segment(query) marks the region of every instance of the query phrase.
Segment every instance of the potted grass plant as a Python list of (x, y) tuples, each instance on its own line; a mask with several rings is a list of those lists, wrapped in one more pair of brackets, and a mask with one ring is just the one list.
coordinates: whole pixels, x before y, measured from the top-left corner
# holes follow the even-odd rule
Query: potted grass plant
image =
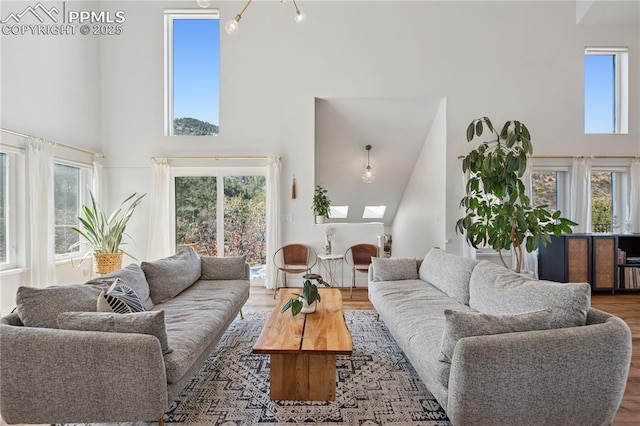
[(481, 143), (479, 147), (471, 151), (463, 160), (462, 170), (470, 175), (466, 185), (466, 193), (459, 205), (465, 209), (465, 215), (456, 222), (456, 232), (464, 234), (466, 241), (476, 248), (487, 245), (496, 250), (503, 265), (507, 267), (502, 255), (502, 250), (512, 250), (516, 259), (515, 272), (521, 273), (523, 257), (523, 246), (528, 253), (534, 250), (541, 244), (546, 246), (551, 240), (551, 235), (571, 234), (576, 223), (562, 217), (560, 211), (550, 211), (547, 205), (533, 206), (525, 191), (525, 186), (521, 179), (525, 173), (528, 156), (533, 153), (530, 132), (524, 124), (518, 121), (507, 121), (499, 132), (487, 116), (473, 120), (467, 127), (466, 135), (468, 143), (484, 134), (489, 134), (489, 139)]
[[(82, 205), (81, 214), (78, 218), (79, 226), (71, 228), (84, 238), (70, 247), (74, 248), (83, 245), (88, 245), (92, 249), (87, 254), (93, 254), (97, 273), (102, 275), (121, 268), (123, 254), (131, 255), (121, 248), (126, 227), (136, 208), (146, 194), (138, 195), (134, 193), (125, 199), (115, 211), (108, 216), (97, 203), (92, 192), (90, 191), (91, 205)], [(125, 209), (125, 206), (129, 201), (130, 203)]]

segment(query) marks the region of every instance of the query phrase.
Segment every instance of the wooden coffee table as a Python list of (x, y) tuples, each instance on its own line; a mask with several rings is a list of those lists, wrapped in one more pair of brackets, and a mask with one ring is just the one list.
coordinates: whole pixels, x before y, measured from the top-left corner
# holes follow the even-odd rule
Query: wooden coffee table
[(352, 339), (345, 322), (340, 289), (319, 289), (322, 300), (317, 306), (316, 312), (309, 314), (299, 314), (293, 317), (290, 311), (280, 312), (282, 306), (289, 298), (294, 297), (293, 293), (300, 293), (301, 289), (281, 289), (279, 304), (269, 317), (253, 349), (253, 353), (270, 355), (270, 400), (298, 400), (323, 401), (336, 400), (336, 355), (351, 355), (353, 348)]

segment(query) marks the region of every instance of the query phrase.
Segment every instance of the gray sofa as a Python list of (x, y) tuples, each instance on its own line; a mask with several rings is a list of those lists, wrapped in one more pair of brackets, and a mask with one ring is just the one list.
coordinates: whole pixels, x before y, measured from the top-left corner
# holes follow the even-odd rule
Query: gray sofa
[(408, 259), (374, 259), (369, 271), (369, 297), (379, 315), (423, 381), (447, 413), (453, 425), (596, 425), (611, 424), (622, 399), (629, 370), (632, 346), (630, 329), (621, 319), (590, 307), (590, 289), (588, 284), (563, 284), (529, 279), (490, 262), (470, 260), (433, 248), (421, 263)]
[[(233, 258), (198, 257), (189, 247), (173, 256), (154, 262), (142, 262), (141, 266), (134, 264), (85, 284), (37, 289), (21, 287), (17, 295), (17, 311), (0, 319), (0, 413), (7, 423), (51, 423), (157, 421), (206, 360), (230, 324), (237, 316), (249, 295), (249, 271), (243, 257)], [(124, 314), (95, 312), (102, 293), (116, 279), (133, 290), (150, 312)], [(151, 324), (152, 331), (129, 328), (133, 323), (140, 325), (140, 320)]]

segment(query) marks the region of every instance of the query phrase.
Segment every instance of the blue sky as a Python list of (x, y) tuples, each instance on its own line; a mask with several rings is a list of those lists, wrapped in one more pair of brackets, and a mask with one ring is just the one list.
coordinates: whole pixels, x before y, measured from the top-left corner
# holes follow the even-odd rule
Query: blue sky
[(219, 19), (174, 19), (173, 40), (174, 118), (190, 117), (218, 125), (219, 119)]
[(613, 55), (585, 55), (584, 59), (585, 83), (585, 133), (614, 133), (614, 104), (615, 100), (614, 93), (615, 80), (614, 63)]

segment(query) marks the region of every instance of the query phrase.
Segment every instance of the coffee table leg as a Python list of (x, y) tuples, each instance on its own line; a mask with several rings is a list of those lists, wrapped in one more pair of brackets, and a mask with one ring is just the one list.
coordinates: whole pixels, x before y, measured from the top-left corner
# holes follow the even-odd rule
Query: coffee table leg
[(301, 353), (292, 355), (286, 354), (271, 354), (270, 385), (270, 400), (298, 400), (321, 401), (334, 401), (336, 394), (336, 355), (314, 354)]

